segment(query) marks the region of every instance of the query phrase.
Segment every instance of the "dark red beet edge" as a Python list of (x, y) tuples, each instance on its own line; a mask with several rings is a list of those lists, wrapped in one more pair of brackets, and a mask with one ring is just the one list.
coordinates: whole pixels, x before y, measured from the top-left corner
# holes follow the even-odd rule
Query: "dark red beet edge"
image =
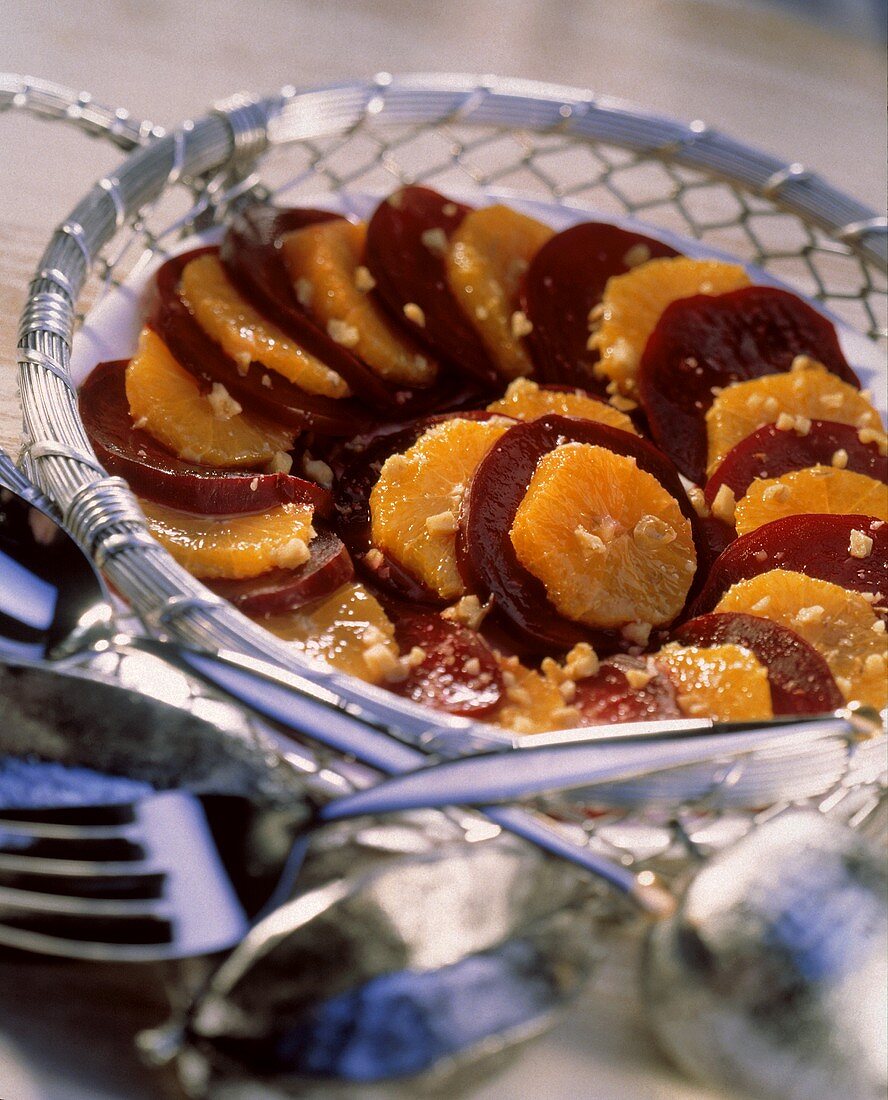
[[(888, 524), (862, 515), (809, 514), (778, 519), (736, 539), (717, 559), (702, 590), (692, 605), (691, 614), (698, 616), (711, 610), (733, 584), (773, 569), (781, 568), (831, 582), (849, 589), (864, 592), (881, 592), (885, 597), (888, 572)], [(866, 558), (852, 558), (849, 553), (850, 531), (861, 530), (873, 539), (872, 553)]]
[(859, 388), (859, 381), (845, 360), (832, 323), (795, 295), (772, 287), (752, 286), (716, 296), (699, 295), (672, 302), (663, 313), (642, 354), (638, 380), (640, 400), (655, 440), (685, 476), (702, 485), (707, 465), (705, 414), (714, 399), (712, 388), (788, 370), (796, 355), (807, 354), (823, 363), (834, 374)]
[[(426, 658), (411, 671), (406, 680), (392, 686), (394, 691), (415, 701), (459, 715), (480, 716), (489, 712), (501, 702), (504, 689), (502, 674), (495, 654), (478, 634), (464, 626), (450, 622), (433, 613), (413, 613), (400, 616), (396, 623), (396, 638), (403, 654), (408, 654), (415, 645), (426, 651)], [(473, 658), (478, 660), (480, 670), (473, 674), (465, 670), (465, 663)]]
[(831, 465), (832, 456), (838, 449), (844, 449), (848, 456), (847, 469), (888, 483), (888, 456), (880, 455), (877, 443), (861, 444), (857, 427), (830, 421), (812, 420), (809, 432), (802, 436), (792, 430), (783, 432), (773, 424), (765, 425), (737, 444), (726, 456), (707, 482), (704, 490), (707, 503), (711, 505), (721, 485), (728, 484), (738, 500), (745, 495), (753, 479), (778, 477), (788, 472), (805, 468), (818, 464)]
[(749, 649), (767, 669), (774, 715), (813, 714), (832, 711), (842, 706), (844, 701), (824, 658), (794, 632), (765, 618), (739, 613), (713, 613), (696, 618), (679, 627), (673, 637), (682, 644), (705, 647), (732, 643)]
[(464, 500), (456, 539), (460, 566), (468, 591), (493, 595), (495, 612), (503, 615), (536, 652), (563, 651), (582, 641), (589, 641), (600, 654), (628, 648), (618, 630), (595, 631), (563, 618), (548, 599), (544, 585), (519, 562), (509, 535), (514, 518), (540, 457), (565, 442), (590, 443), (636, 459), (639, 468), (654, 476), (675, 499), (691, 525), (699, 557), (704, 553), (696, 515), (673, 467), (647, 440), (618, 429), (577, 418), (548, 415), (533, 421), (520, 423), (507, 431), (481, 461)]
[(522, 292), (522, 308), (534, 327), (528, 338), (536, 373), (541, 380), (581, 386), (603, 396), (606, 391), (606, 380), (596, 379), (592, 369), (599, 356), (586, 347), (589, 337), (588, 314), (600, 302), (608, 279), (629, 270), (624, 257), (636, 245), (647, 245), (651, 259), (676, 256), (676, 251), (662, 242), (606, 223), (586, 222), (569, 228), (550, 239), (534, 257), (526, 274)]
[[(274, 422), (295, 431), (312, 430), (322, 435), (350, 435), (367, 427), (367, 412), (354, 399), (336, 399), (308, 393), (282, 376), (257, 364), (252, 364), (246, 374), (242, 375), (234, 362), (203, 330), (185, 305), (177, 290), (183, 268), (197, 256), (217, 252), (212, 248), (204, 248), (173, 257), (159, 269), (156, 280), (160, 300), (151, 323), (177, 361), (206, 385), (218, 381), (246, 407)], [(262, 377), (269, 378), (269, 385), (263, 385)]]
[(470, 375), (486, 386), (496, 385), (498, 377), (495, 367), (475, 329), (466, 318), (448, 286), (444, 259), (422, 243), (421, 234), (431, 229), (441, 229), (449, 239), (471, 208), (454, 202), (428, 188), (410, 185), (395, 194), (396, 206), (390, 198), (380, 203), (369, 222), (366, 246), (366, 262), (377, 284), (375, 292), (393, 316), (404, 322), (403, 306), (414, 302), (423, 310), (425, 324), (421, 326), (410, 323), (410, 330), (417, 340), (457, 369)]
[[(642, 688), (631, 687), (624, 671), (618, 664), (607, 661), (602, 663), (596, 675), (578, 681), (573, 705), (580, 711), (583, 726), (606, 722), (628, 722), (681, 717), (681, 712), (677, 704), (675, 689), (670, 679), (660, 671)], [(623, 657), (639, 670), (648, 671), (646, 662)]]
[(311, 555), (308, 561), (294, 569), (275, 569), (256, 577), (238, 580), (209, 580), (204, 582), (209, 588), (229, 601), (245, 614), (255, 617), (262, 617), (291, 611), (324, 597), (352, 579), (353, 569), (350, 557), (344, 545), (336, 535), (327, 530), (320, 530), (309, 545)]
[(319, 516), (330, 516), (333, 506), (332, 493), (315, 483), (287, 474), (266, 474), (184, 462), (154, 439), (148, 432), (133, 427), (125, 390), (125, 360), (99, 364), (81, 386), (79, 398), (80, 412), (87, 433), (99, 459), (110, 473), (123, 477), (137, 494), (154, 502), (198, 514), (235, 514), (261, 512), (290, 502), (311, 504)]

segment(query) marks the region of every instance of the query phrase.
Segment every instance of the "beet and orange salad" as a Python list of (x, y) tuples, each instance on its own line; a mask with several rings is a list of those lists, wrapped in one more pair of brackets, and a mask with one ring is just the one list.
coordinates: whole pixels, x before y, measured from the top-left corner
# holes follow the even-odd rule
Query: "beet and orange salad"
[(410, 185), (381, 202), (366, 224), (318, 210), (254, 206), (236, 216), (220, 244), (173, 256), (155, 275), (156, 293), (133, 359), (99, 364), (80, 390), (81, 415), (99, 459), (138, 493), (151, 532), (189, 572), (302, 653), (418, 702), (527, 734), (594, 723), (705, 715), (729, 721), (821, 712), (855, 700), (880, 708), (888, 703), (888, 462), (883, 421), (846, 360), (831, 321), (787, 290), (755, 285), (741, 265), (683, 256), (661, 241), (608, 224), (587, 221), (561, 232), (502, 204), (474, 209), (426, 188)]

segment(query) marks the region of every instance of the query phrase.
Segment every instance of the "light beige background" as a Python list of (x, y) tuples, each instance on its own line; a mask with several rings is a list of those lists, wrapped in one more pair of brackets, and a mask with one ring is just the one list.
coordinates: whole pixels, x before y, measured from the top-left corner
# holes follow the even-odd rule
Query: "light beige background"
[[(800, 161), (880, 211), (886, 194), (885, 51), (877, 44), (804, 22), (756, 0), (256, 0), (238, 3), (227, 0), (0, 0), (0, 67), (88, 90), (98, 99), (168, 126), (201, 113), (215, 100), (238, 90), (270, 92), (284, 84), (328, 83), (385, 71), (455, 71), (522, 76), (586, 87), (686, 120), (697, 118), (786, 159)], [(0, 964), (0, 1095), (6, 1100), (131, 1100), (168, 1095), (134, 1065), (123, 1038), (141, 1016), (134, 1008), (117, 1013), (116, 1032), (98, 998), (120, 998), (132, 985), (123, 980), (94, 987), (64, 968), (11, 969)], [(506, 1076), (477, 1093), (477, 1100), (589, 1098), (593, 1100), (704, 1100), (709, 1094), (681, 1081), (651, 1050), (633, 990), (633, 945), (621, 944), (604, 964), (599, 980), (574, 1018), (529, 1051)], [(115, 162), (114, 152), (51, 125), (0, 115), (0, 443), (13, 449), (20, 433), (13, 372), (15, 327), (26, 285), (47, 236), (89, 184)]]

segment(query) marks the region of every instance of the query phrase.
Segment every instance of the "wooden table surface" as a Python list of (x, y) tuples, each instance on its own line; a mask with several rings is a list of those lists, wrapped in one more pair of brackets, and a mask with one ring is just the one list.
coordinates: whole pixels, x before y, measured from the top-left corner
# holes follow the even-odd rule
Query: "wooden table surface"
[[(256, 0), (247, 6), (208, 0), (199, 5), (177, 0), (142, 5), (132, 0), (81, 0), (77, 5), (33, 0), (26, 4), (4, 4), (0, 67), (90, 91), (102, 103), (126, 106), (134, 114), (171, 127), (238, 89), (266, 93), (288, 83), (304, 85), (371, 76), (375, 72), (453, 71), (522, 76), (590, 88), (687, 121), (696, 118), (784, 158), (801, 162), (881, 212), (886, 188), (885, 59), (880, 44), (797, 19), (780, 8), (749, 0), (437, 0)], [(0, 444), (15, 450), (21, 437), (14, 370), (15, 331), (25, 289), (49, 234), (87, 187), (117, 160), (116, 152), (64, 129), (9, 113), (0, 119)], [(622, 947), (606, 964), (588, 1003), (595, 1027), (580, 1017), (528, 1052), (514, 1070), (476, 1095), (479, 1099), (577, 1096), (576, 1084), (592, 1065), (582, 1095), (601, 1100), (623, 1097), (702, 1098), (712, 1095), (680, 1081), (651, 1050), (632, 991), (631, 948)], [(55, 986), (54, 975), (22, 982), (17, 1020), (5, 1001), (0, 1026), (0, 1095), (6, 1100), (150, 1097), (160, 1093), (122, 1050), (119, 1031), (97, 1036), (89, 1051), (77, 1051), (78, 1015), (57, 1007), (47, 1011), (44, 985)], [(72, 1058), (82, 1067), (69, 1079)]]

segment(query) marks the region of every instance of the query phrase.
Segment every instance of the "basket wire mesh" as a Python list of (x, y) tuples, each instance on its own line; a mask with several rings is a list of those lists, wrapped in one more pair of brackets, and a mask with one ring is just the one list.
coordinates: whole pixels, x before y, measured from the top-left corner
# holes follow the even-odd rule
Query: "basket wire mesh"
[[(699, 122), (684, 126), (575, 89), (517, 81), (487, 81), (461, 76), (392, 77), (383, 73), (371, 81), (303, 91), (290, 87), (265, 100), (238, 95), (172, 134), (51, 84), (0, 76), (0, 111), (14, 109), (73, 124), (87, 134), (109, 140), (131, 155), (90, 191), (53, 235), (34, 276), (20, 326), (19, 365), (25, 432), (24, 467), (61, 509), (65, 522), (151, 629), (203, 647), (238, 650), (305, 673), (303, 660), (192, 579), (149, 537), (134, 497), (120, 479), (105, 476), (84, 436), (69, 370), (72, 339), (85, 314), (148, 259), (166, 254), (184, 238), (223, 222), (242, 202), (268, 199), (295, 206), (328, 194), (343, 205), (415, 181), (471, 198), (510, 196), (587, 209), (590, 215), (629, 217), (733, 255), (798, 288), (883, 347), (888, 337), (888, 223), (796, 163), (786, 164), (737, 143)], [(561, 802), (557, 810), (578, 838), (628, 865), (673, 865), (741, 834), (756, 821), (804, 801), (858, 826), (884, 827), (885, 741), (868, 744), (833, 743), (812, 787), (785, 782), (789, 763), (759, 753), (728, 761), (706, 762), (611, 790), (608, 811), (592, 819)], [(313, 668), (309, 675), (347, 703), (417, 742), (443, 724), (464, 735), (473, 730), (334, 672)]]

